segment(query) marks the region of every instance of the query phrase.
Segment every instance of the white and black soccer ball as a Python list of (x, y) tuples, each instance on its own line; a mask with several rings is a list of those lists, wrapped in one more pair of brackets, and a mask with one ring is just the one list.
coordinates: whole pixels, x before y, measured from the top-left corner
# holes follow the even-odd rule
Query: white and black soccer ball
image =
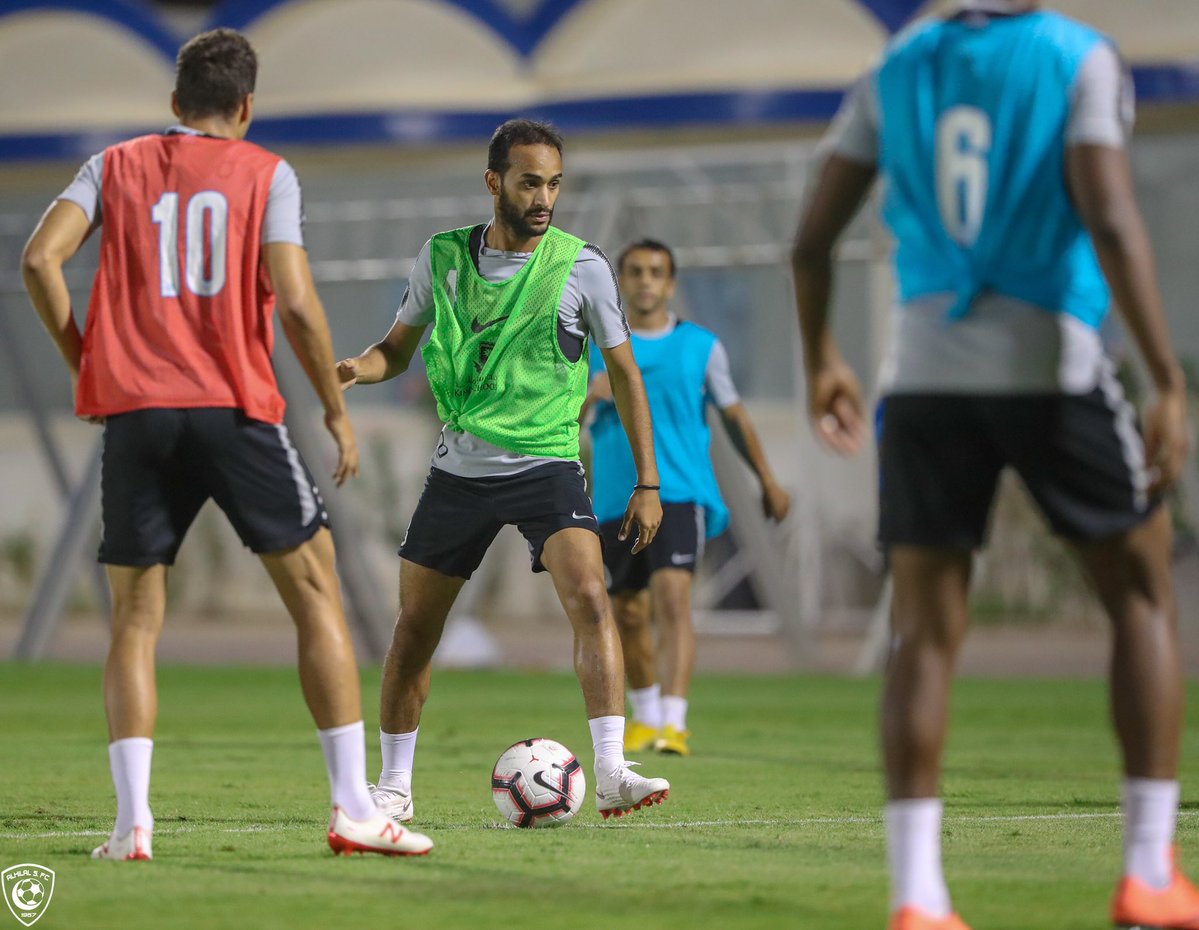
[(580, 808), (586, 793), (586, 779), (580, 763), (571, 751), (556, 741), (542, 738), (518, 741), (503, 752), (494, 766), (491, 780), (493, 799), (501, 815), (515, 826), (525, 828), (560, 826), (570, 821)]

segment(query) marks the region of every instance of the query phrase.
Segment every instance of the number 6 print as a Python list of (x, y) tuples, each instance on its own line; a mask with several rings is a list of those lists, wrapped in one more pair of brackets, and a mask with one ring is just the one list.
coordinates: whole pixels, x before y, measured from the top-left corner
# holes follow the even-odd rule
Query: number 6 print
[[(228, 203), (224, 195), (216, 191), (208, 190), (196, 193), (188, 202), (186, 212), (185, 280), (188, 289), (197, 296), (212, 297), (219, 293), (226, 284)], [(152, 221), (159, 226), (160, 292), (163, 297), (177, 298), (179, 294), (179, 267), (178, 244), (179, 194), (167, 191), (152, 208)], [(206, 252), (211, 260), (206, 274)]]
[(937, 198), (944, 227), (955, 241), (964, 246), (972, 246), (980, 231), (986, 204), (989, 176), (987, 157), (992, 144), (992, 127), (990, 119), (983, 110), (968, 106), (956, 106), (946, 111), (938, 120), (936, 150)]

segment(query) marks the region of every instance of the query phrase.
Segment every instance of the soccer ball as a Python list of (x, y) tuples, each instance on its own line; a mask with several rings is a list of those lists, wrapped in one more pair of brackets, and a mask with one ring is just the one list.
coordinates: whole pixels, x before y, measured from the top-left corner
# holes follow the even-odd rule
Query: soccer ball
[(493, 799), (501, 815), (515, 826), (525, 828), (560, 826), (570, 821), (580, 808), (586, 792), (586, 779), (580, 763), (571, 751), (559, 743), (550, 739), (536, 738), (518, 741), (503, 752), (494, 766), (491, 780)]
[(12, 899), (21, 907), (31, 911), (39, 905), (44, 895), (44, 887), (37, 879), (26, 878), (19, 881), (13, 890)]

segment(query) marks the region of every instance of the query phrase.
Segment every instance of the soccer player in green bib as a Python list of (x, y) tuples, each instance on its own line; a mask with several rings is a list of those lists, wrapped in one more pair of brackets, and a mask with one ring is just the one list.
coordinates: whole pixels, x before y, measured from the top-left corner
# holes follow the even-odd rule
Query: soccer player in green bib
[(422, 353), (443, 426), (428, 479), (400, 550), (400, 612), (385, 665), (381, 698), (382, 773), (373, 794), (377, 804), (400, 823), (413, 818), (412, 769), (421, 711), (430, 687), (430, 663), (452, 603), (503, 525), (515, 524), (528, 541), (533, 572), (548, 571), (575, 633), (574, 664), (583, 692), (594, 747), (597, 808), (605, 818), (664, 801), (671, 787), (665, 779), (640, 777), (624, 759), (624, 671), (620, 643), (606, 590), (599, 532), (579, 458), (579, 413), (588, 389), (588, 342), (594, 341), (605, 359), (617, 408), (633, 451), (637, 471), (621, 529), (624, 540), (636, 530), (636, 552), (649, 545), (662, 519), (649, 409), (611, 265), (599, 249), (550, 225), (563, 178), (562, 137), (547, 124), (517, 118), (500, 125), (490, 142), (485, 182), (495, 201), (491, 222), (434, 235), (420, 251), (393, 326), (383, 340), (337, 366), (344, 387), (392, 379), (406, 370), (429, 323), (434, 330)]

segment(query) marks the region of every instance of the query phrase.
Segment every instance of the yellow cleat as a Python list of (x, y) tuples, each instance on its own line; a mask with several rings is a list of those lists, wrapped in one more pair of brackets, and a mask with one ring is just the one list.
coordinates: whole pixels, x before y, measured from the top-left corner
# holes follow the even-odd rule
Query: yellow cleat
[(626, 727), (624, 746), (626, 752), (641, 752), (654, 748), (655, 742), (659, 736), (659, 729), (635, 720), (631, 720)]
[(691, 754), (688, 744), (690, 730), (679, 730), (670, 725), (666, 725), (662, 729), (654, 743), (654, 749), (661, 753), (689, 756)]

